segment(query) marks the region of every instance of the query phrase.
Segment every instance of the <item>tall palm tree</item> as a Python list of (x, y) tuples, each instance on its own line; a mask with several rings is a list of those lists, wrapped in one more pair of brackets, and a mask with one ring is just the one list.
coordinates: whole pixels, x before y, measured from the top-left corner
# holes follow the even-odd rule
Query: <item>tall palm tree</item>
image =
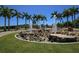
[(29, 24), (30, 32), (32, 32), (32, 22), (31, 24), (32, 20), (32, 16), (26, 12), (23, 12), (23, 18), (25, 18), (25, 28), (26, 30), (26, 26), (27, 20), (29, 20)]
[(18, 31), (18, 26), (19, 18), (22, 18), (22, 14), (16, 10), (15, 9), (15, 14), (12, 16), (15, 16), (17, 20), (17, 29)]
[(6, 16), (8, 19), (8, 31), (10, 31), (10, 20), (14, 14), (14, 9), (11, 9), (7, 8), (7, 16)]
[[(79, 13), (79, 9), (76, 7), (74, 6), (70, 8), (69, 9), (71, 13), (72, 19), (72, 21), (75, 20), (75, 15)], [(73, 18), (74, 18), (74, 19), (73, 20)]]
[(57, 17), (57, 11), (53, 11), (55, 12), (51, 13), (51, 18), (56, 17)]
[(40, 15), (34, 14), (32, 18), (33, 18), (33, 23), (38, 24), (40, 17)]
[(0, 11), (1, 11), (0, 13), (1, 17), (2, 15), (5, 19), (4, 23), (5, 21), (4, 31), (6, 31), (6, 18), (8, 18), (8, 30), (10, 30), (10, 20), (12, 16), (14, 13), (14, 9), (10, 9), (7, 7), (1, 6)]
[(0, 8), (0, 18), (1, 16), (1, 6)]
[(0, 14), (3, 18), (4, 16), (4, 31), (6, 31), (6, 24), (7, 12), (7, 8), (3, 7), (5, 6), (0, 6), (1, 7), (0, 10), (1, 11)]
[(2, 9), (0, 5), (0, 18), (2, 15), (1, 16), (1, 11)]
[(70, 8), (69, 9), (71, 13), (72, 18), (73, 26), (75, 25), (73, 21), (75, 20), (76, 13), (77, 15), (79, 12), (79, 8), (78, 8), (74, 6)]
[(43, 26), (46, 21), (45, 28), (46, 29), (47, 20), (46, 16), (41, 15), (41, 19), (43, 22)]
[(33, 25), (37, 25), (37, 19), (36, 21), (37, 15), (35, 13), (32, 17), (32, 21)]
[(63, 20), (62, 13), (57, 13), (57, 19), (61, 22), (59, 23), (63, 23)]
[(44, 18), (43, 15), (37, 14), (33, 16), (34, 22), (38, 23), (38, 21), (40, 25), (39, 26), (41, 30), (41, 21), (45, 19)]
[(75, 15), (79, 13), (79, 11), (77, 7), (73, 6), (72, 9), (73, 14), (74, 18), (75, 21)]
[(74, 16), (73, 13), (74, 15), (73, 8), (69, 8), (70, 15), (73, 23), (74, 20), (73, 17)]
[[(31, 19), (30, 18), (30, 16), (27, 12), (23, 12), (23, 17), (25, 20), (25, 28), (26, 30), (27, 20)], [(30, 21), (29, 20), (29, 22), (30, 22)]]
[(1, 5), (0, 7), (0, 13), (1, 11)]
[(68, 26), (69, 19), (70, 13), (70, 11), (66, 9), (63, 11), (63, 17), (65, 18), (66, 16), (67, 20), (67, 28)]

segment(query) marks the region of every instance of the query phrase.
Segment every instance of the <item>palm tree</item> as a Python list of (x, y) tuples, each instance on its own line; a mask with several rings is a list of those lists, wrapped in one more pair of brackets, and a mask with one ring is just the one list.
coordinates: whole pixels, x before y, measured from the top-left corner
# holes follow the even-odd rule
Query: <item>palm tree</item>
[(46, 17), (40, 14), (37, 14), (33, 16), (34, 21), (33, 19), (34, 23), (38, 23), (39, 21), (40, 25), (40, 30), (41, 28), (41, 21), (47, 20), (46, 19)]
[(75, 21), (75, 16), (78, 12), (79, 14), (78, 8), (74, 6), (73, 5), (72, 10), (74, 18)]
[(33, 25), (37, 25), (37, 19), (36, 21), (37, 15), (35, 13), (32, 17), (32, 21)]
[(0, 16), (3, 16), (5, 18), (5, 22), (4, 31), (6, 31), (6, 18), (8, 18), (8, 30), (10, 30), (10, 20), (12, 16), (14, 13), (14, 9), (10, 9), (7, 7), (1, 6), (0, 10), (1, 12), (0, 11)]
[(26, 30), (27, 21), (28, 19), (30, 24), (31, 14), (30, 16), (27, 12), (23, 12), (23, 18), (25, 18), (25, 28)]
[(33, 18), (33, 23), (38, 24), (39, 20), (40, 22), (40, 17), (42, 16), (35, 14), (34, 15), (32, 18)]
[(65, 18), (66, 16), (67, 20), (67, 28), (68, 26), (69, 19), (70, 13), (70, 11), (66, 9), (63, 11), (63, 17)]
[(55, 12), (51, 13), (51, 18), (56, 17), (57, 17), (57, 11), (53, 11)]
[(30, 32), (32, 32), (32, 22), (31, 24), (32, 20), (32, 16), (27, 13), (24, 12), (23, 14), (23, 18), (25, 18), (25, 27), (26, 29), (26, 24), (27, 20), (29, 20), (29, 24)]
[(18, 29), (18, 24), (19, 18), (22, 18), (22, 14), (16, 10), (15, 11), (15, 15), (14, 13), (13, 17), (16, 16), (17, 22), (17, 31)]
[(71, 8), (69, 8), (70, 15), (72, 19), (72, 23), (74, 19), (73, 18), (74, 14), (73, 16), (73, 9)]
[(8, 31), (10, 31), (10, 20), (14, 14), (14, 9), (11, 9), (7, 8), (7, 12), (8, 24)]
[(42, 15), (38, 14), (37, 17), (37, 22), (39, 22), (39, 26), (41, 30), (41, 25)]
[(43, 26), (46, 21), (45, 28), (46, 29), (47, 20), (46, 16), (41, 15), (41, 19), (43, 22)]
[(4, 31), (6, 31), (6, 22), (7, 12), (7, 8), (3, 7), (5, 6), (0, 6), (1, 7), (0, 10), (1, 11), (0, 14), (3, 18), (4, 16)]
[(1, 15), (1, 11), (2, 9), (0, 5), (0, 7), (0, 17)]
[(63, 21), (62, 18), (63, 20), (62, 13), (57, 13), (57, 19), (61, 22), (59, 23), (63, 23)]
[[(75, 20), (75, 15), (79, 13), (79, 11), (77, 7), (73, 6), (74, 7), (70, 8), (69, 9), (71, 13), (72, 19), (72, 21)], [(74, 18), (74, 19), (73, 20), (73, 18)]]
[(75, 25), (73, 21), (75, 20), (75, 15), (79, 13), (79, 9), (77, 7), (73, 6), (74, 7), (69, 8), (69, 10), (71, 13), (72, 18), (73, 26)]
[(0, 18), (1, 16), (1, 11), (2, 9), (0, 5), (0, 7)]

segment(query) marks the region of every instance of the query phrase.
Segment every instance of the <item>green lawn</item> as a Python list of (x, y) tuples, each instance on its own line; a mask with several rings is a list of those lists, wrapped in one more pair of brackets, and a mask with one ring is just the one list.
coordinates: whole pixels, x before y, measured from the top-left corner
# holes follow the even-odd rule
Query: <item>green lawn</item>
[(36, 43), (31, 43), (18, 40), (14, 37), (15, 33), (7, 35), (6, 36), (0, 37), (0, 52), (36, 52), (34, 53), (43, 52), (41, 53), (45, 52), (43, 53), (50, 52), (79, 52), (79, 44), (70, 44), (66, 45), (62, 44), (63, 45), (59, 44), (46, 44), (42, 43), (44, 44)]

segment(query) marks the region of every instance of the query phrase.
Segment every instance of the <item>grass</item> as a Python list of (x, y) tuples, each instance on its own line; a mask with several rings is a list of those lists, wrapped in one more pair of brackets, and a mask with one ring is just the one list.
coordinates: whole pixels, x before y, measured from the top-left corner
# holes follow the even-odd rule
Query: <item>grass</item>
[(30, 53), (41, 53), (39, 52), (43, 53), (47, 53), (58, 52), (56, 53), (63, 52), (61, 53), (65, 52), (67, 53), (68, 52), (79, 52), (79, 44), (78, 43), (76, 44), (66, 44), (68, 45), (62, 44), (63, 45), (59, 44), (47, 44), (41, 43), (43, 44), (37, 43), (32, 43), (18, 40), (13, 36), (17, 33), (13, 33), (2, 37), (0, 37), (0, 52), (4, 53), (8, 52), (6, 53), (23, 53), (21, 52), (27, 53), (25, 52)]

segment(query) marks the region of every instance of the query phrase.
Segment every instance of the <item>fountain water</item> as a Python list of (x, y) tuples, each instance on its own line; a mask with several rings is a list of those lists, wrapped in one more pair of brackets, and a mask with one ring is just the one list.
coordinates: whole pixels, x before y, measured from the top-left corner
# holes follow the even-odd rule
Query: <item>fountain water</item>
[(32, 32), (32, 21), (30, 21), (30, 32)]
[(54, 15), (54, 23), (52, 29), (52, 33), (53, 31), (56, 35), (57, 29), (57, 24), (56, 19), (56, 15)]

